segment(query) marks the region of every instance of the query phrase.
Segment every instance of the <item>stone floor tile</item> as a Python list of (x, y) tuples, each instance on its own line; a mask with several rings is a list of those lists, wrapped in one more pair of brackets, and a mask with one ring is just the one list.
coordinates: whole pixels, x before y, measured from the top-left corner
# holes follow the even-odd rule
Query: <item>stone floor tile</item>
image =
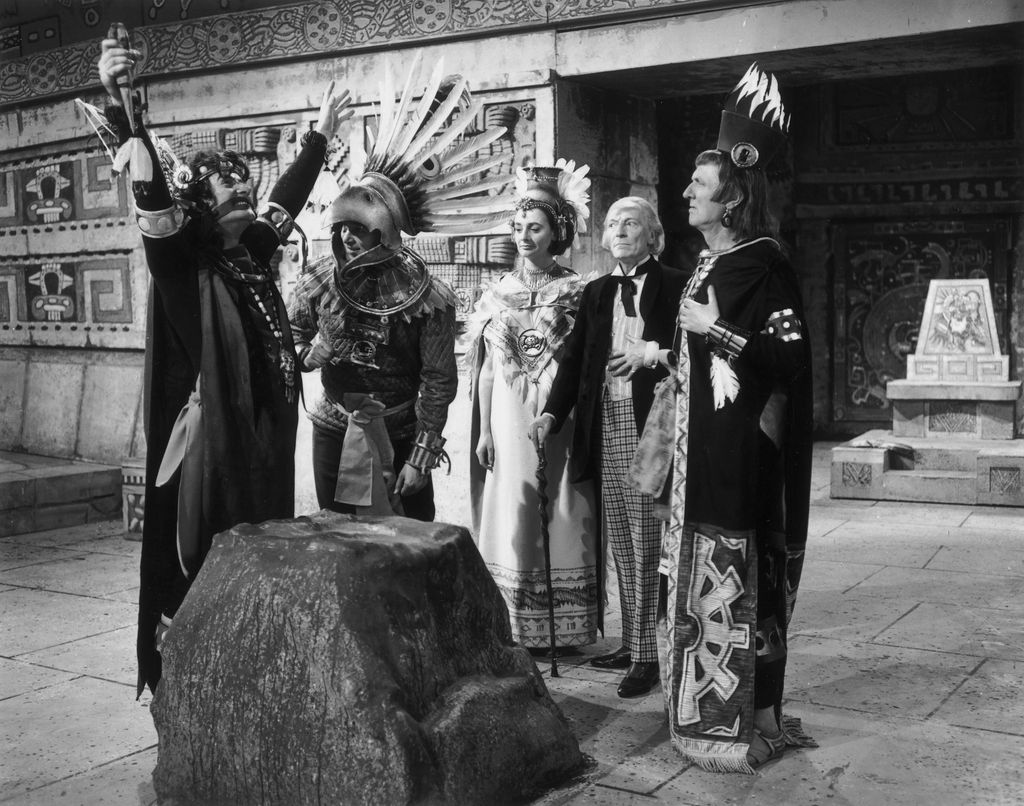
[(157, 806), (157, 798), (152, 783), (151, 776), (157, 760), (157, 749), (155, 745), (83, 772), (23, 793), (17, 799), (18, 806), (83, 806), (87, 804), (110, 804), (114, 806)]
[(864, 513), (862, 520), (869, 523), (908, 524), (919, 525), (960, 526), (974, 511), (973, 507), (959, 505), (886, 501), (878, 501), (869, 513)]
[(0, 656), (12, 657), (83, 637), (137, 624), (138, 607), (134, 604), (45, 591), (18, 588), (0, 593), (0, 612), (4, 612), (0, 624)]
[(18, 797), (43, 782), (50, 782), (86, 772), (113, 759), (129, 755), (154, 744), (156, 736), (147, 703), (136, 702), (133, 691), (123, 686), (89, 678), (80, 678), (28, 694), (0, 701), (0, 745), (5, 749), (0, 758), (0, 799)]
[(827, 534), (842, 525), (848, 522), (848, 519), (840, 517), (833, 517), (812, 511), (808, 526), (808, 539), (813, 539)]
[[(121, 519), (109, 519), (104, 521), (80, 524), (53, 530), (35, 532), (10, 536), (2, 539), (0, 543), (8, 542), (36, 546), (67, 547), (86, 547), (113, 545), (115, 537), (123, 537), (123, 523)], [(123, 541), (127, 544), (136, 546), (130, 541)]]
[(1024, 660), (1024, 624), (1020, 617), (1020, 607), (1010, 611), (991, 608), (971, 607), (959, 607), (954, 605), (923, 603), (873, 638), (875, 643), (964, 654), (976, 657), (1009, 660)]
[[(664, 700), (659, 686), (643, 697), (623, 701), (616, 695), (617, 679), (607, 680), (576, 679), (562, 682), (546, 680), (553, 698), (573, 724), (574, 730), (582, 748), (607, 770), (629, 755), (631, 748), (657, 730), (663, 718)], [(605, 735), (613, 725), (617, 739), (609, 744)], [(600, 746), (588, 746), (599, 734), (601, 738)]]
[(82, 549), (93, 553), (132, 557), (138, 561), (141, 553), (141, 541), (125, 539), (123, 530), (119, 530), (116, 535), (96, 538), (66, 545), (67, 549)]
[[(558, 789), (533, 802), (533, 806), (563, 806), (568, 803), (577, 806), (651, 806), (659, 801), (654, 797), (614, 788), (588, 781), (580, 787)], [(680, 802), (675, 806), (704, 806), (701, 804)]]
[(131, 626), (81, 638), (54, 646), (19, 655), (18, 660), (68, 672), (94, 677), (134, 687), (137, 679), (136, 656), (136, 626)]
[(78, 675), (74, 673), (45, 667), (20, 659), (0, 658), (0, 700), (34, 691), (72, 679)]
[(981, 555), (986, 551), (993, 549), (1019, 549), (1024, 548), (1024, 530), (1019, 531), (1011, 530), (980, 528), (968, 526), (962, 526), (958, 528), (949, 529), (942, 533), (942, 546), (961, 547), (970, 549)]
[(27, 545), (13, 541), (9, 538), (0, 539), (0, 573), (11, 571), (15, 572), (4, 579), (4, 583), (17, 582), (17, 571), (25, 567), (54, 561), (85, 557), (84, 552), (43, 545)]
[(115, 591), (104, 594), (101, 598), (114, 601), (134, 604), (138, 604), (140, 588), (138, 584), (120, 591)]
[(935, 710), (936, 705), (962, 685), (979, 662), (976, 658), (948, 653), (932, 652), (866, 643), (800, 636), (790, 640), (786, 680), (786, 698), (791, 703), (808, 703), (819, 707), (836, 708), (923, 720)]
[(988, 530), (1009, 530), (1019, 536), (1024, 534), (1024, 508), (1018, 507), (988, 507), (976, 509), (962, 525), (969, 527)]
[(651, 795), (659, 788), (691, 766), (691, 762), (682, 757), (670, 742), (667, 718), (663, 717), (658, 720), (660, 727), (656, 732), (650, 734), (644, 742), (638, 745), (618, 764), (605, 774), (597, 778), (595, 782), (605, 787), (641, 794)]
[(813, 552), (806, 560), (801, 580), (800, 591), (831, 591), (842, 592), (853, 587), (881, 571), (882, 567), (878, 565), (848, 562), (835, 562), (818, 558)]
[(87, 558), (84, 553), (78, 553), (73, 556), (56, 558), (51, 560), (0, 572), (0, 582), (17, 585), (21, 587), (98, 597), (126, 589), (125, 580), (132, 580), (132, 575), (138, 573), (139, 560), (135, 557), (106, 554), (95, 554)]
[(919, 603), (909, 598), (887, 599), (875, 595), (853, 592), (841, 594), (802, 589), (798, 594), (794, 614), (789, 628), (791, 635), (809, 635), (825, 638), (836, 638), (847, 642), (869, 641), (916, 607)]
[(887, 598), (908, 598), (923, 602), (978, 606), (1004, 609), (1017, 608), (1024, 595), (1024, 577), (988, 575), (949, 570), (891, 567), (885, 567), (857, 584), (851, 592), (872, 594)]
[(923, 568), (943, 545), (943, 532), (933, 527), (900, 526), (898, 541), (894, 538), (892, 529), (881, 529), (877, 525), (851, 521), (835, 528), (826, 535), (808, 540), (806, 556), (806, 563), (818, 559), (842, 563), (849, 562)]
[(1024, 579), (1024, 531), (1022, 531), (1017, 546), (1013, 547), (1002, 545), (945, 546), (928, 562), (927, 569), (970, 572), (995, 576), (1012, 576)]
[(1024, 661), (1011, 661), (986, 660), (964, 683), (936, 709), (933, 718), (957, 726), (973, 728), (1024, 737), (1024, 699), (1020, 696), (1021, 680), (1024, 675)]
[(737, 804), (777, 804), (781, 806), (1004, 806), (1017, 803), (1019, 763), (1024, 751), (1024, 740), (936, 724), (864, 716), (822, 708), (801, 707), (796, 714), (803, 718), (805, 728), (822, 746), (793, 751), (751, 776), (708, 773), (692, 767), (653, 793), (658, 803)]

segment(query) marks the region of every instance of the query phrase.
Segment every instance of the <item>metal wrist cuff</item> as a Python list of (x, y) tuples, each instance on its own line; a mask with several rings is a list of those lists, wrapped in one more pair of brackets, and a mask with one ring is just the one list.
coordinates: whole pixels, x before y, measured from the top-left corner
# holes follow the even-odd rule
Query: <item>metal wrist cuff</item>
[(745, 346), (750, 334), (737, 328), (733, 327), (719, 317), (707, 332), (707, 341), (734, 358), (738, 356)]
[(268, 210), (261, 214), (260, 220), (269, 225), (276, 231), (280, 242), (284, 244), (295, 226), (294, 219), (290, 213), (280, 205), (274, 202), (268, 202)]
[(302, 136), (300, 140), (300, 145), (304, 147), (313, 146), (318, 146), (326, 150), (328, 143), (328, 138), (324, 135), (314, 129), (308, 129)]
[(423, 473), (427, 473), (444, 463), (447, 464), (447, 473), (450, 473), (451, 464), (448, 455), (443, 449), (446, 440), (434, 431), (419, 431), (413, 449), (406, 463)]
[(135, 211), (138, 225), (143, 235), (153, 238), (165, 238), (175, 234), (181, 230), (185, 222), (185, 211), (176, 205), (166, 209), (155, 211), (144, 210), (136, 207)]

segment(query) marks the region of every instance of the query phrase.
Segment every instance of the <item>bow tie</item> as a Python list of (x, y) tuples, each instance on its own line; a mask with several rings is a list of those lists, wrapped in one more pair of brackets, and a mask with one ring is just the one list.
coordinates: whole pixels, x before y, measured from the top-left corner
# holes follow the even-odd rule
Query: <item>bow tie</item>
[(621, 289), (621, 300), (626, 317), (636, 317), (636, 311), (635, 301), (636, 289), (635, 278), (643, 275), (647, 272), (650, 261), (645, 261), (636, 267), (633, 275), (628, 276), (620, 275), (610, 275), (611, 281), (619, 285)]

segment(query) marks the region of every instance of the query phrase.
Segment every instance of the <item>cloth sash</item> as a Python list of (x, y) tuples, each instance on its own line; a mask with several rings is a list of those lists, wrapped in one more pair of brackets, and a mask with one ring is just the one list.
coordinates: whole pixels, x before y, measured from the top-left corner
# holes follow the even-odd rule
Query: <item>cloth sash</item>
[(157, 475), (156, 486), (161, 487), (170, 482), (180, 470), (177, 515), (177, 550), (180, 567), (186, 578), (191, 578), (190, 570), (198, 560), (200, 550), (199, 541), (202, 513), (203, 461), (204, 428), (200, 389), (200, 377), (197, 377), (195, 386), (186, 404), (179, 413), (171, 430)]
[(364, 393), (345, 393), (341, 403), (332, 401), (335, 408), (348, 419), (339, 463), (335, 498), (336, 502), (358, 507), (360, 514), (403, 514), (400, 497), (392, 494), (396, 480), (394, 468), (394, 449), (384, 423), (383, 417), (408, 409), (415, 403), (411, 400), (393, 407), (378, 410), (361, 408), (374, 398)]

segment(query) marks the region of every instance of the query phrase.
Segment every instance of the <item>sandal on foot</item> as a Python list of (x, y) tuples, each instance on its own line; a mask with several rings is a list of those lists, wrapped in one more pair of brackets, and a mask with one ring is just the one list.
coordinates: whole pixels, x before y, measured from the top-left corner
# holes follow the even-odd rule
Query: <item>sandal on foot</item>
[(785, 734), (780, 730), (778, 734), (771, 736), (754, 727), (754, 738), (748, 749), (747, 756), (747, 761), (752, 769), (757, 769), (765, 764), (782, 756), (786, 746)]

